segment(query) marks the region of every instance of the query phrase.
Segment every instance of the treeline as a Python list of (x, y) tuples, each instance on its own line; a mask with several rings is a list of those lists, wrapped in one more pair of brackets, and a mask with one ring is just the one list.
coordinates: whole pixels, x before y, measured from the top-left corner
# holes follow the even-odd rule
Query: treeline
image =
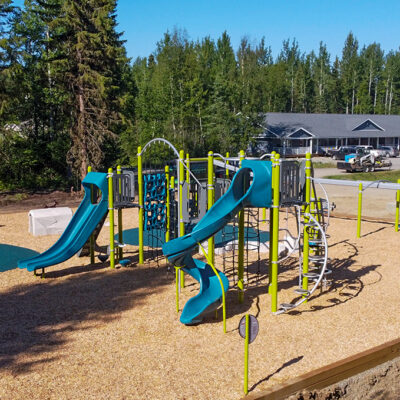
[(295, 39), (284, 41), (281, 51), (275, 59), (264, 38), (257, 45), (243, 38), (238, 49), (233, 49), (229, 35), (225, 32), (216, 40), (206, 37), (199, 41), (190, 40), (184, 31), (174, 30), (165, 34), (149, 57), (136, 59), (132, 64), (128, 59), (115, 20), (116, 0), (27, 0), (22, 10), (13, 6), (11, 0), (0, 0), (0, 154), (3, 160), (0, 166), (0, 180), (4, 187), (65, 187), (84, 176), (87, 166), (103, 169), (116, 163), (134, 164), (137, 146), (155, 137), (161, 136), (194, 155), (203, 155), (209, 150), (234, 153), (247, 145), (251, 137), (262, 131), (265, 122), (262, 114), (266, 112), (347, 113), (400, 114), (400, 52), (396, 50), (385, 54), (378, 43), (361, 47), (352, 33), (346, 38), (341, 57), (332, 58), (322, 41), (317, 52), (303, 53)]

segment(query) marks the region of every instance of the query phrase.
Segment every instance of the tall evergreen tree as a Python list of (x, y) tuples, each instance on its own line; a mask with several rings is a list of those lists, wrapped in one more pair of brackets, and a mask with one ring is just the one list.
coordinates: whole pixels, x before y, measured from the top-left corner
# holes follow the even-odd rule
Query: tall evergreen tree
[(82, 179), (86, 174), (88, 165), (92, 164), (96, 168), (100, 167), (104, 157), (102, 146), (108, 141), (116, 139), (116, 127), (121, 121), (119, 113), (121, 105), (118, 98), (121, 88), (121, 77), (123, 68), (127, 61), (120, 33), (116, 33), (116, 0), (66, 0), (61, 3), (60, 15), (50, 23), (51, 38), (53, 47), (58, 50), (58, 56), (54, 58), (53, 62), (56, 66), (58, 83), (69, 90), (68, 106), (71, 107), (71, 121), (69, 129), (72, 145), (68, 153), (68, 160)]
[(351, 31), (346, 39), (342, 54), (341, 67), (341, 75), (343, 94), (344, 103), (346, 108), (346, 114), (350, 113), (353, 114), (356, 101), (356, 93), (359, 76), (358, 47), (358, 43), (357, 39), (353, 35)]

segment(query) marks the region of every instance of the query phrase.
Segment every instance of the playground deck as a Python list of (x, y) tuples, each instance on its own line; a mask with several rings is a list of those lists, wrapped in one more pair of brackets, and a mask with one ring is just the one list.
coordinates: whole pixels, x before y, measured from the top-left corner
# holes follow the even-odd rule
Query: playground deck
[[(89, 258), (73, 258), (59, 266), (49, 268), (43, 280), (24, 270), (13, 269), (0, 273), (0, 395), (0, 399), (71, 399), (237, 399), (242, 396), (244, 343), (237, 331), (238, 322), (245, 313), (257, 315), (260, 325), (259, 337), (250, 346), (250, 364), (249, 383), (250, 393), (256, 393), (277, 384), (399, 337), (400, 315), (397, 310), (400, 303), (400, 262), (397, 253), (399, 235), (390, 223), (363, 222), (361, 239), (356, 239), (356, 221), (348, 218), (334, 218), (329, 229), (329, 255), (335, 281), (328, 292), (317, 293), (311, 301), (289, 314), (272, 316), (265, 283), (247, 290), (244, 304), (238, 305), (236, 290), (229, 290), (227, 297), (227, 334), (223, 333), (220, 313), (218, 320), (211, 318), (201, 325), (188, 327), (181, 324), (175, 311), (175, 275), (163, 265), (147, 265), (111, 270), (105, 265), (88, 266)], [(32, 237), (27, 233), (28, 213), (0, 214), (0, 242), (41, 252), (55, 241), (56, 237)], [(279, 302), (291, 302), (296, 281), (297, 258), (281, 267), (279, 279)], [(124, 210), (124, 230), (137, 227), (136, 210)], [(189, 277), (181, 296), (181, 305), (199, 289)], [(100, 244), (108, 244), (108, 228), (100, 233)], [(137, 258), (136, 247), (127, 246), (127, 256)]]

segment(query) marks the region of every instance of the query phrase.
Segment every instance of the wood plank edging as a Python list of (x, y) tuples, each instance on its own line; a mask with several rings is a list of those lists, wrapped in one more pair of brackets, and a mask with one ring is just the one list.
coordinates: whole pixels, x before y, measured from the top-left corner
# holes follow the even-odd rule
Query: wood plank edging
[(302, 390), (321, 389), (328, 386), (375, 367), (385, 362), (400, 356), (400, 338), (398, 338), (341, 360), (289, 380), (284, 383), (276, 385), (269, 389), (243, 397), (242, 400), (278, 400), (283, 399)]

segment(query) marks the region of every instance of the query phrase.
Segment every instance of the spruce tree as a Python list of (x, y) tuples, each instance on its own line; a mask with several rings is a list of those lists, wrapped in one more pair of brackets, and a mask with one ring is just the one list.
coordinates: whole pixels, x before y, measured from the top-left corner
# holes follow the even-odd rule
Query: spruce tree
[(71, 119), (69, 129), (72, 144), (67, 156), (69, 162), (79, 176), (83, 179), (87, 172), (88, 165), (92, 165), (95, 169), (100, 167), (104, 158), (103, 147), (107, 142), (116, 140), (117, 125), (122, 121), (119, 112), (121, 108), (119, 96), (121, 91), (121, 77), (124, 66), (127, 61), (121, 35), (116, 32), (116, 0), (66, 0), (61, 3), (60, 15), (52, 21), (50, 25), (52, 47), (58, 52), (53, 61), (56, 67), (58, 84), (67, 89), (69, 94), (66, 105), (70, 108)]

